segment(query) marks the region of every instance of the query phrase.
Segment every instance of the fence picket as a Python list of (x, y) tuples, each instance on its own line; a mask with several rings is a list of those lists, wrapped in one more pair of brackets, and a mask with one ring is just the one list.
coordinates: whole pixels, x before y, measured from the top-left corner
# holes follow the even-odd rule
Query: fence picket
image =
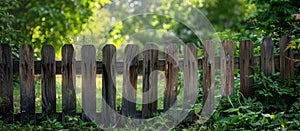
[[(293, 53), (292, 49), (286, 49), (291, 40), (287, 35), (280, 38), (280, 55), (273, 56), (274, 44), (271, 38), (264, 38), (261, 44), (261, 55), (253, 57), (253, 43), (249, 40), (240, 42), (240, 56), (234, 59), (234, 44), (230, 41), (223, 41), (221, 45), (220, 57), (215, 57), (215, 43), (208, 41), (204, 41), (204, 59), (197, 58), (198, 50), (194, 44), (189, 44), (184, 47), (184, 58), (180, 61), (178, 57), (179, 53), (178, 47), (175, 44), (167, 46), (165, 50), (165, 60), (158, 60), (158, 47), (154, 44), (146, 44), (143, 50), (143, 61), (138, 61), (139, 49), (138, 45), (127, 45), (125, 49), (124, 58), (123, 62), (116, 62), (116, 47), (113, 45), (106, 45), (103, 49), (103, 61), (96, 61), (96, 50), (94, 46), (90, 45), (83, 46), (81, 50), (82, 61), (75, 61), (75, 52), (72, 45), (65, 45), (62, 49), (62, 61), (55, 61), (55, 50), (53, 46), (49, 45), (43, 46), (41, 51), (42, 61), (34, 61), (34, 51), (30, 45), (21, 45), (19, 53), (20, 60), (12, 60), (12, 50), (8, 44), (4, 44), (0, 45), (0, 112), (1, 121), (5, 123), (12, 123), (19, 118), (22, 124), (36, 122), (36, 116), (44, 114), (56, 119), (62, 114), (62, 122), (66, 122), (66, 116), (82, 115), (82, 121), (101, 120), (105, 127), (114, 126), (122, 126), (125, 120), (123, 116), (134, 118), (148, 118), (153, 116), (153, 113), (162, 112), (157, 109), (158, 89), (158, 70), (165, 71), (166, 81), (164, 96), (164, 111), (167, 111), (172, 105), (176, 104), (177, 97), (178, 75), (179, 68), (183, 70), (183, 85), (184, 89), (183, 108), (188, 109), (195, 104), (197, 100), (193, 96), (198, 96), (198, 70), (203, 68), (203, 100), (202, 115), (207, 115), (211, 114), (214, 108), (215, 69), (220, 69), (221, 75), (221, 89), (222, 96), (228, 96), (234, 93), (234, 68), (240, 68), (240, 91), (244, 97), (252, 97), (254, 93), (252, 88), (254, 81), (250, 76), (254, 73), (254, 63), (260, 61), (260, 68), (266, 76), (271, 75), (280, 63), (280, 70), (281, 80), (294, 78), (294, 68), (299, 66), (299, 64), (294, 65), (293, 58), (298, 59), (299, 55)], [(36, 113), (34, 75), (41, 74), (42, 78), (42, 109), (43, 113)], [(122, 115), (116, 115), (116, 73), (123, 72), (122, 104), (121, 111)], [(20, 114), (14, 114), (13, 79), (13, 74), (20, 75)], [(82, 113), (76, 113), (76, 95), (75, 91), (76, 85), (76, 73), (82, 74)], [(62, 105), (63, 109), (62, 113), (56, 113), (56, 74), (62, 74)], [(97, 114), (96, 110), (96, 74), (102, 74), (102, 112)], [(143, 72), (142, 99), (142, 110), (141, 112), (136, 109), (138, 72)], [(191, 113), (184, 121), (195, 120), (196, 115)], [(283, 98), (289, 100), (291, 98)]]
[(260, 50), (261, 56), (260, 63), (261, 71), (265, 74), (263, 75), (269, 76), (275, 71), (274, 62), (274, 57), (273, 52), (274, 48), (274, 44), (271, 38), (269, 37), (267, 38), (263, 38), (262, 42), (260, 46)]
[(251, 78), (248, 77), (253, 74), (254, 70), (250, 68), (253, 67), (254, 67), (254, 63), (253, 48), (253, 43), (249, 40), (245, 40), (240, 43), (240, 64), (240, 88), (241, 92), (244, 97), (249, 97), (253, 96), (253, 92), (252, 88), (254, 80)]
[(222, 42), (221, 49), (220, 61), (221, 79), (221, 84), (222, 96), (224, 96), (226, 97), (232, 94), (233, 94), (234, 90), (234, 44), (232, 41), (226, 40)]
[(20, 69), (20, 94), (21, 116), (21, 123), (26, 124), (24, 123), (28, 123), (33, 120), (35, 124), (36, 115), (35, 112), (35, 95), (34, 76), (34, 53), (32, 47), (29, 45), (22, 45), (20, 49), (20, 61), (19, 65)]
[(53, 115), (56, 111), (56, 67), (55, 54), (55, 50), (53, 46), (49, 45), (44, 45), (42, 48), (41, 54), (42, 54), (41, 66), (42, 86), (42, 111), (52, 117), (54, 117)]
[(167, 46), (165, 50), (166, 54), (165, 59), (166, 57), (165, 64), (165, 69), (166, 83), (164, 95), (164, 110), (166, 111), (176, 102), (177, 98), (178, 77), (179, 63), (179, 59), (178, 57), (179, 53), (178, 48), (176, 44), (172, 44), (172, 45)]
[(5, 123), (13, 123), (14, 119), (13, 113), (14, 109), (13, 98), (13, 67), (12, 54), (10, 46), (7, 44), (1, 44), (0, 49), (0, 93), (1, 102), (0, 107), (0, 116)]
[(116, 47), (113, 45), (105, 45), (103, 49), (103, 67), (102, 86), (102, 121), (105, 127), (112, 126), (114, 126), (110, 124), (116, 124), (116, 116), (115, 112), (116, 108), (116, 67)]
[(62, 84), (62, 105), (63, 109), (62, 116), (62, 120), (64, 123), (67, 119), (66, 118), (66, 116), (74, 116), (76, 113), (76, 95), (75, 91), (76, 85), (76, 78), (75, 59), (75, 52), (73, 46), (69, 44), (65, 45), (64, 45), (62, 49)]
[(204, 43), (204, 47), (203, 68), (203, 112), (205, 112), (205, 114), (210, 114), (213, 112), (214, 108), (214, 91), (215, 73), (215, 43), (212, 41), (205, 41)]
[(144, 48), (144, 52), (143, 69), (143, 85), (142, 89), (143, 93), (142, 100), (142, 118), (146, 118), (150, 117), (152, 113), (156, 112), (157, 108), (157, 87), (158, 89), (157, 80), (158, 75), (157, 71), (158, 53), (158, 49), (157, 45), (153, 44), (146, 44)]
[(95, 118), (96, 116), (96, 50), (94, 46), (92, 45), (84, 45), (81, 50), (81, 56), (82, 60), (81, 64), (82, 76), (82, 119), (85, 121), (91, 121), (97, 119)]
[(122, 115), (126, 116), (127, 117), (132, 117), (134, 118), (136, 114), (136, 96), (138, 72), (138, 57), (139, 49), (138, 45), (127, 45), (125, 48), (124, 64), (123, 73), (123, 82), (122, 101)]
[[(197, 66), (198, 66), (197, 56), (198, 50), (194, 44), (186, 44), (184, 48), (184, 64), (183, 69), (184, 81), (183, 85), (184, 89), (184, 101), (183, 105), (184, 109), (190, 109), (191, 106), (194, 105), (196, 101), (193, 101), (192, 95), (193, 96), (195, 96), (195, 94), (198, 94), (198, 91), (193, 88), (196, 87), (198, 88), (198, 72)], [(195, 71), (196, 69), (197, 71)], [(197, 82), (195, 82), (196, 80)]]
[(290, 49), (286, 50), (287, 47), (291, 40), (291, 37), (286, 36), (282, 36), (279, 43), (280, 53), (280, 71), (281, 81), (285, 81), (283, 80), (286, 79), (294, 78), (294, 61), (292, 60), (290, 60), (294, 58), (294, 55), (292, 49)]

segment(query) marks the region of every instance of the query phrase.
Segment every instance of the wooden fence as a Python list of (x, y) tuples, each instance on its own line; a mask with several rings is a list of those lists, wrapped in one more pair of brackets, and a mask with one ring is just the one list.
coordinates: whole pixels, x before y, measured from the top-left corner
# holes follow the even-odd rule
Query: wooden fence
[[(50, 117), (59, 118), (65, 122), (65, 116), (81, 115), (84, 121), (88, 121), (91, 114), (86, 114), (85, 111), (104, 119), (104, 123), (114, 122), (117, 118), (108, 114), (112, 114), (110, 108), (116, 111), (116, 86), (113, 84), (116, 79), (116, 72), (123, 72), (122, 105), (120, 113), (125, 116), (136, 118), (146, 118), (151, 117), (151, 113), (157, 112), (157, 101), (142, 105), (142, 111), (136, 110), (136, 103), (128, 100), (136, 100), (137, 92), (132, 87), (136, 89), (138, 73), (143, 73), (143, 92), (149, 91), (151, 82), (151, 88), (154, 88), (152, 93), (143, 96), (141, 100), (157, 99), (157, 76), (150, 77), (150, 73), (156, 70), (160, 70), (165, 71), (166, 81), (164, 95), (164, 111), (176, 102), (177, 96), (178, 72), (181, 68), (184, 75), (184, 103), (189, 103), (189, 94), (194, 93), (189, 87), (198, 86), (198, 74), (191, 69), (191, 65), (197, 64), (199, 69), (203, 70), (203, 101), (209, 100), (208, 109), (212, 111), (214, 107), (214, 95), (212, 90), (214, 90), (215, 68), (220, 69), (221, 73), (221, 88), (223, 96), (227, 96), (233, 93), (234, 89), (234, 68), (240, 69), (240, 89), (244, 97), (253, 96), (253, 91), (251, 87), (254, 81), (247, 76), (253, 74), (253, 70), (248, 67), (254, 67), (258, 61), (261, 69), (265, 75), (269, 75), (275, 71), (275, 67), (280, 67), (281, 79), (294, 78), (294, 62), (288, 58), (294, 58), (293, 52), (285, 49), (291, 39), (288, 37), (282, 37), (280, 41), (280, 55), (273, 55), (274, 44), (270, 38), (264, 38), (260, 46), (261, 52), (260, 56), (253, 56), (253, 43), (250, 41), (241, 41), (239, 47), (240, 57), (234, 57), (234, 44), (230, 41), (223, 41), (221, 45), (221, 57), (215, 57), (215, 44), (211, 41), (204, 42), (204, 58), (197, 58), (197, 48), (192, 44), (186, 45), (184, 49), (184, 59), (178, 59), (178, 47), (175, 45), (168, 45), (165, 50), (167, 53), (164, 60), (158, 59), (158, 55), (157, 46), (153, 44), (147, 44), (144, 48), (143, 54), (139, 54), (139, 49), (137, 45), (127, 45), (125, 49), (124, 62), (117, 62), (114, 56), (116, 49), (113, 45), (106, 45), (103, 49), (103, 61), (96, 61), (96, 52), (94, 46), (88, 45), (83, 46), (81, 50), (82, 57), (82, 61), (76, 61), (74, 49), (72, 45), (64, 45), (62, 49), (62, 61), (56, 61), (55, 50), (51, 45), (44, 45), (41, 52), (42, 57), (41, 61), (34, 61), (34, 52), (30, 45), (21, 45), (19, 53), (19, 60), (13, 60), (10, 46), (6, 44), (0, 45), (0, 89), (1, 105), (0, 110), (1, 120), (10, 123), (16, 121), (26, 123), (30, 120), (36, 121), (38, 115), (35, 111), (35, 85), (34, 74), (41, 74), (42, 84), (42, 112)], [(20, 74), (20, 113), (14, 114), (13, 97), (13, 74)], [(75, 91), (76, 81), (75, 82), (76, 74), (82, 74), (82, 113), (76, 113), (76, 95)], [(62, 113), (56, 112), (56, 74), (62, 74)], [(96, 74), (102, 74), (102, 113), (96, 112)], [(143, 60), (138, 60), (138, 55), (143, 55)], [(198, 59), (198, 63), (193, 62), (192, 58)]]

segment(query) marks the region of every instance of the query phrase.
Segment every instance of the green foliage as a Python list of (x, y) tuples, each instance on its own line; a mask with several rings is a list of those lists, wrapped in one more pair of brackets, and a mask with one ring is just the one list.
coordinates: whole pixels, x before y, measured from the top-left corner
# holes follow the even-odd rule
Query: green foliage
[(249, 16), (255, 12), (255, 4), (252, 3), (247, 0), (208, 0), (210, 1), (205, 1), (203, 4), (206, 6), (203, 6), (202, 11), (204, 11), (206, 15), (217, 31), (223, 31), (226, 29), (230, 29), (236, 32), (241, 30), (244, 26), (242, 22), (247, 20), (248, 16)]
[[(156, 14), (143, 14), (145, 15), (140, 15), (128, 18), (119, 23), (114, 26), (114, 28), (109, 31), (108, 42), (110, 43), (114, 43), (118, 48), (122, 43), (127, 42), (139, 44), (143, 44), (147, 42), (166, 43), (176, 43), (180, 44), (179, 41), (167, 41), (170, 40), (175, 40), (170, 37), (166, 33), (173, 34), (181, 40), (180, 42), (191, 43), (195, 43), (199, 42), (197, 37), (187, 26), (180, 22), (167, 16), (160, 15)], [(184, 14), (190, 13), (192, 6), (187, 9), (184, 9), (180, 6), (187, 6), (188, 2), (184, 2), (180, 4), (178, 2), (179, 0), (170, 1), (164, 0), (160, 0), (161, 4), (162, 4), (161, 8), (156, 8), (154, 5), (152, 10), (157, 11), (163, 10), (165, 12), (170, 12), (170, 14), (177, 13), (170, 9), (175, 8), (183, 12), (188, 12)], [(144, 32), (148, 30), (158, 30), (158, 33), (162, 34), (155, 34)], [(130, 40), (129, 37), (138, 37), (134, 40)], [(144, 0), (141, 4), (148, 4)], [(119, 12), (121, 16), (123, 12)], [(140, 35), (133, 36), (137, 34)], [(162, 42), (161, 40), (160, 36), (162, 38)], [(187, 17), (189, 16), (184, 16)]]
[(207, 122), (199, 125), (200, 121), (190, 124), (182, 124), (175, 129), (192, 130), (299, 130), (300, 124), (300, 113), (299, 115), (300, 107), (300, 91), (299, 93), (300, 86), (299, 81), (299, 76), (294, 79), (289, 79), (284, 81), (280, 81), (280, 73), (275, 73), (270, 76), (264, 76), (261, 70), (255, 69), (255, 73), (251, 77), (255, 80), (254, 84), (255, 96), (252, 98), (245, 98), (240, 94), (239, 87), (239, 76), (235, 77), (235, 93), (228, 97), (222, 99), (217, 109), (214, 114)]
[[(112, 43), (119, 46), (125, 42), (134, 43), (136, 44), (148, 42), (165, 43), (176, 43), (181, 44), (181, 42), (188, 43), (195, 43), (198, 48), (202, 48), (202, 45), (199, 39), (191, 29), (184, 24), (169, 17), (155, 14), (148, 14), (146, 15), (141, 15), (130, 17), (115, 25), (113, 29), (109, 30), (109, 36), (101, 36), (108, 38), (108, 41), (101, 41), (102, 45), (105, 42)], [(240, 21), (245, 21), (248, 15), (253, 12), (254, 5), (248, 2), (248, 0), (231, 0), (227, 1), (217, 0), (189, 0), (191, 5), (187, 2), (182, 2), (178, 5), (178, 0), (171, 1), (165, 0), (160, 0), (161, 8), (156, 8), (154, 5), (152, 10), (156, 11), (157, 10), (171, 14), (176, 14), (172, 8), (176, 8), (177, 9), (185, 14), (191, 14), (192, 8), (196, 8), (200, 10), (203, 14), (207, 16), (209, 20), (217, 31), (222, 31), (226, 29), (230, 28), (235, 31), (239, 31), (242, 26)], [(162, 34), (151, 35), (151, 33), (142, 33), (150, 29), (151, 30), (157, 30)], [(165, 34), (170, 34), (180, 39), (181, 40), (174, 39)], [(138, 37), (133, 42), (131, 37)], [(187, 15), (181, 17), (187, 17), (181, 19), (189, 19)], [(188, 6), (188, 8), (182, 8), (182, 6)], [(148, 4), (143, 1), (143, 2), (139, 4)], [(105, 16), (101, 19), (107, 19)], [(161, 39), (163, 41), (154, 41)], [(119, 15), (123, 13), (121, 11)], [(133, 36), (137, 34), (141, 35)], [(171, 40), (177, 40), (175, 41), (169, 41)], [(227, 8), (232, 7), (234, 8)]]
[(280, 75), (279, 73), (275, 73), (270, 76), (266, 76), (261, 72), (258, 70), (256, 70), (256, 73), (250, 77), (254, 78), (255, 82), (256, 83), (254, 87), (255, 93), (255, 97), (261, 100), (264, 104), (266, 109), (271, 110), (282, 111), (286, 111), (291, 108), (300, 96), (300, 88), (299, 77), (298, 77), (294, 79), (289, 79), (284, 81), (280, 81)]
[(61, 130), (65, 129), (72, 130), (100, 130), (104, 129), (94, 123), (90, 122), (84, 122), (77, 116), (75, 117), (67, 117), (68, 122), (62, 123), (60, 122), (56, 119), (52, 119), (48, 118), (44, 119), (43, 120), (39, 125), (35, 126), (32, 124), (23, 124), (19, 123), (13, 124), (3, 124), (3, 121), (0, 121), (0, 129), (3, 130), (35, 130), (39, 131), (50, 130)]
[(253, 4), (255, 2), (257, 9), (256, 15), (255, 13), (252, 18), (256, 20), (258, 22), (249, 22), (254, 24), (255, 26), (260, 28), (260, 30), (263, 30), (265, 36), (269, 36), (276, 37), (289, 34), (291, 35), (295, 35), (299, 36), (299, 28), (295, 18), (292, 17), (292, 15), (298, 13), (298, 9), (300, 5), (300, 1), (290, 0), (253, 0)]
[(300, 19), (295, 17), (296, 14), (300, 14), (299, 10), (300, 2), (293, 0), (250, 0), (246, 5), (247, 10), (246, 13), (241, 20), (236, 22), (240, 24), (239, 28), (231, 28), (224, 31), (220, 31), (218, 34), (222, 41), (227, 39), (232, 40), (235, 44), (235, 55), (239, 56), (238, 49), (238, 43), (242, 40), (252, 40), (254, 44), (254, 54), (259, 56), (260, 48), (260, 44), (263, 37), (272, 37), (275, 45), (274, 53), (279, 53), (279, 41), (282, 36), (291, 36), (292, 40), (287, 48), (291, 48), (297, 51), (300, 49), (300, 32), (299, 23)]
[[(255, 98), (245, 98), (241, 97), (238, 90), (234, 90), (238, 93), (236, 93), (230, 97), (224, 98), (221, 100), (220, 104), (214, 114), (206, 123), (202, 124), (196, 124), (201, 122), (199, 120), (192, 124), (180, 125), (175, 129), (192, 130), (299, 130), (300, 123), (299, 119), (300, 117), (299, 112), (289, 112), (288, 110), (280, 112), (275, 111), (271, 112), (268, 112), (267, 107), (268, 106), (263, 100), (259, 100)], [(299, 101), (294, 103), (294, 107), (299, 111), (300, 107), (299, 106)]]
[[(98, 8), (102, 5), (110, 2), (107, 0), (98, 0), (94, 1), (90, 0), (75, 0), (53, 1), (46, 0), (44, 1), (11, 0), (10, 0), (2, 0), (0, 3), (0, 26), (1, 32), (0, 39), (0, 43), (7, 43), (12, 45), (15, 53), (21, 44), (31, 44), (35, 51), (41, 49), (42, 45), (46, 44), (50, 44), (55, 45), (56, 49), (60, 49), (63, 44), (71, 44), (74, 42), (72, 37), (80, 32), (88, 21), (90, 16), (92, 16), (94, 8)], [(98, 4), (98, 7), (94, 6)], [(18, 56), (15, 54), (16, 58)]]
[(6, 99), (2, 97), (0, 97), (0, 104), (1, 106), (4, 102), (5, 104)]
[(294, 0), (252, 0), (251, 3), (256, 5), (256, 9), (255, 7), (256, 12), (252, 14), (249, 18), (247, 22), (244, 23), (247, 30), (243, 31), (245, 36), (250, 36), (249, 38), (253, 41), (257, 41), (258, 38), (269, 36), (272, 37), (275, 42), (275, 48), (276, 46), (275, 52), (278, 52), (278, 42), (281, 36), (291, 36), (292, 40), (290, 44), (291, 48), (298, 49), (300, 49), (299, 41), (300, 33), (299, 23), (300, 19), (296, 19), (295, 14), (299, 14), (300, 1)]
[(63, 124), (56, 119), (52, 119), (47, 117), (45, 117), (41, 123), (42, 126), (40, 127), (35, 127), (38, 129), (43, 130), (41, 129), (46, 130), (59, 130), (63, 129)]

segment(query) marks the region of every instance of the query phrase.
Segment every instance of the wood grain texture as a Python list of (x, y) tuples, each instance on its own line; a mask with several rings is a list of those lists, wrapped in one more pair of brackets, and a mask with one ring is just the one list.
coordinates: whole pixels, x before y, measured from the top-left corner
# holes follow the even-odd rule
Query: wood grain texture
[(19, 64), (20, 70), (20, 96), (21, 116), (21, 123), (25, 124), (31, 121), (34, 121), (35, 124), (35, 94), (34, 75), (34, 53), (32, 47), (29, 45), (22, 45), (20, 49), (20, 55), (19, 53), (20, 61), (20, 66)]
[(1, 44), (0, 47), (0, 96), (1, 100), (0, 107), (0, 114), (1, 120), (6, 123), (13, 123), (14, 119), (13, 113), (14, 109), (13, 98), (13, 69), (12, 52), (10, 46), (7, 44)]
[(92, 45), (84, 45), (81, 50), (81, 57), (82, 61), (81, 65), (82, 75), (82, 118), (84, 121), (91, 121), (96, 119), (96, 50), (94, 46)]
[(293, 50), (291, 49), (286, 50), (291, 40), (291, 37), (286, 36), (282, 36), (279, 43), (280, 53), (280, 73), (282, 83), (285, 79), (289, 79), (294, 78), (294, 61), (291, 59), (295, 59), (294, 58)]
[(184, 84), (183, 82), (184, 92), (184, 100), (183, 105), (184, 109), (189, 109), (194, 105), (196, 101), (193, 96), (197, 96), (199, 91), (198, 90), (198, 69), (197, 64), (198, 66), (197, 56), (198, 50), (194, 44), (186, 44), (184, 48), (184, 57), (183, 76)]
[(261, 70), (264, 74), (264, 75), (269, 76), (275, 71), (274, 62), (274, 56), (273, 52), (274, 48), (274, 44), (271, 38), (269, 37), (267, 38), (263, 38), (262, 42), (260, 46), (260, 50), (261, 56), (260, 62)]
[(203, 67), (203, 109), (202, 111), (206, 114), (208, 115), (212, 113), (214, 109), (214, 93), (215, 75), (215, 43), (212, 41), (205, 41), (204, 44), (204, 48)]
[(76, 92), (75, 94), (76, 86), (76, 78), (75, 59), (75, 52), (73, 46), (68, 44), (69, 45), (64, 45), (62, 49), (62, 68), (61, 66), (62, 74), (62, 104), (63, 112), (62, 110), (63, 115), (62, 118), (63, 120), (61, 121), (65, 122), (66, 120), (65, 116), (74, 116), (76, 113)]
[(138, 45), (127, 45), (125, 48), (124, 64), (123, 73), (123, 79), (122, 98), (122, 115), (125, 115), (123, 116), (134, 118), (136, 114), (136, 92), (137, 88), (138, 68), (138, 57), (139, 49)]
[(103, 67), (102, 86), (102, 121), (105, 127), (112, 126), (114, 126), (116, 123), (116, 116), (115, 112), (116, 108), (116, 66), (115, 68), (116, 60), (116, 47), (113, 45), (108, 44), (110, 45), (105, 45), (103, 49)]
[(221, 80), (221, 94), (226, 97), (232, 94), (233, 94), (234, 90), (234, 43), (231, 41), (225, 40), (224, 42), (223, 40), (220, 51), (221, 52), (220, 59)]
[(56, 112), (56, 70), (55, 51), (54, 47), (50, 45), (44, 45), (42, 48), (41, 54), (42, 54), (41, 66), (42, 86), (42, 111), (51, 117), (55, 117), (51, 115)]
[(253, 72), (254, 64), (253, 47), (253, 43), (249, 40), (245, 40), (247, 41), (242, 41), (240, 44), (240, 63), (239, 61), (240, 67), (240, 88), (241, 92), (244, 97), (252, 97), (253, 95), (253, 90), (252, 88), (254, 81), (252, 78), (249, 78), (250, 75), (253, 75), (254, 71)]
[(157, 90), (158, 86), (157, 84), (158, 78), (157, 80), (158, 75), (157, 71), (158, 53), (158, 49), (157, 45), (148, 43), (150, 44), (148, 44), (145, 45), (143, 55), (144, 53), (143, 68), (143, 85), (142, 89), (143, 93), (142, 98), (142, 118), (148, 118), (152, 116), (152, 114), (156, 112), (157, 108)]
[(176, 44), (170, 44), (172, 45), (168, 45), (165, 50), (166, 56), (165, 55), (166, 61), (165, 68), (166, 84), (164, 94), (164, 110), (167, 111), (170, 107), (174, 105), (177, 99), (177, 95), (178, 79), (179, 61), (179, 52), (178, 48)]

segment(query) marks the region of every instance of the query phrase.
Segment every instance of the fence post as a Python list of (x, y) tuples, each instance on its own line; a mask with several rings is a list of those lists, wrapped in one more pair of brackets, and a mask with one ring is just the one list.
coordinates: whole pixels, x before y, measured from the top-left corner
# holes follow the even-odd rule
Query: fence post
[(53, 46), (49, 45), (44, 45), (42, 48), (41, 54), (42, 54), (41, 66), (42, 86), (42, 112), (52, 116), (54, 119), (54, 114), (56, 111), (56, 67), (55, 54), (55, 50)]
[(260, 46), (261, 51), (260, 49), (261, 56), (260, 60), (261, 64), (260, 62), (261, 69), (265, 76), (269, 76), (275, 71), (274, 62), (274, 56), (273, 52), (274, 48), (274, 44), (271, 38), (269, 37), (267, 38), (263, 38), (262, 42)]
[(75, 52), (73, 46), (69, 44), (65, 45), (64, 45), (62, 49), (62, 84), (62, 105), (63, 109), (62, 116), (62, 121), (65, 122), (66, 120), (65, 116), (75, 116), (76, 112), (76, 95), (75, 91), (76, 85), (76, 76), (75, 57)]
[(178, 78), (179, 61), (178, 55), (179, 53), (178, 48), (176, 44), (171, 44), (173, 45), (168, 45), (165, 50), (166, 54), (166, 59), (165, 64), (166, 62), (165, 69), (166, 83), (164, 95), (164, 110), (166, 111), (174, 104), (175, 104), (177, 97)]
[(204, 47), (203, 68), (203, 112), (208, 115), (212, 113), (214, 109), (214, 91), (215, 73), (215, 43), (212, 41), (205, 41), (204, 43)]
[(221, 75), (221, 82), (222, 96), (224, 96), (226, 97), (232, 94), (233, 94), (234, 90), (234, 44), (232, 41), (226, 40), (222, 42), (221, 49), (220, 61), (221, 61), (220, 65)]
[(102, 121), (105, 127), (112, 126), (115, 124), (116, 120), (116, 116), (115, 112), (116, 108), (116, 54), (116, 47), (113, 45), (105, 45), (103, 49), (103, 67), (102, 86)]
[(251, 97), (253, 96), (253, 92), (252, 88), (254, 80), (251, 78), (248, 77), (253, 74), (253, 69), (249, 68), (252, 67), (254, 67), (254, 63), (253, 48), (253, 43), (249, 40), (245, 40), (240, 43), (240, 61), (239, 59), (240, 65), (240, 88), (241, 92), (244, 97)]
[(20, 94), (21, 114), (21, 123), (25, 124), (33, 120), (35, 125), (36, 116), (35, 113), (35, 95), (34, 76), (34, 53), (32, 47), (29, 45), (22, 45), (20, 49), (20, 55), (19, 53), (20, 59), (19, 67), (20, 69)]
[(138, 72), (138, 68), (139, 64), (138, 59), (139, 48), (138, 45), (133, 45), (129, 44), (131, 45), (126, 45), (125, 50), (123, 73), (123, 80), (122, 99), (122, 115), (127, 116), (125, 117), (130, 117), (134, 118), (136, 114), (136, 96)]
[(282, 83), (285, 79), (295, 78), (294, 77), (294, 61), (289, 59), (293, 59), (294, 57), (292, 49), (290, 49), (286, 50), (287, 47), (291, 40), (291, 37), (286, 36), (282, 36), (279, 43), (280, 51), (280, 74)]
[(94, 46), (92, 45), (84, 45), (81, 50), (81, 59), (82, 83), (82, 117), (83, 121), (91, 121), (96, 119), (96, 50)]
[(7, 44), (1, 44), (0, 49), (0, 96), (1, 100), (0, 107), (0, 115), (5, 123), (13, 123), (14, 119), (13, 112), (14, 112), (13, 95), (13, 69), (12, 52), (10, 46)]
[(158, 89), (157, 80), (158, 74), (156, 70), (157, 70), (158, 56), (158, 49), (157, 45), (153, 44), (146, 44), (144, 48), (144, 52), (143, 69), (143, 87), (142, 108), (142, 118), (146, 118), (150, 117), (152, 113), (156, 112), (157, 108), (157, 87)]
[(198, 88), (198, 67), (197, 69), (198, 63), (197, 56), (198, 50), (194, 44), (186, 44), (184, 48), (184, 64), (183, 69), (184, 81), (183, 85), (184, 89), (184, 101), (183, 105), (184, 109), (189, 109), (195, 104), (196, 100), (193, 100), (192, 96), (196, 96), (198, 94), (198, 90), (195, 90), (195, 87)]

